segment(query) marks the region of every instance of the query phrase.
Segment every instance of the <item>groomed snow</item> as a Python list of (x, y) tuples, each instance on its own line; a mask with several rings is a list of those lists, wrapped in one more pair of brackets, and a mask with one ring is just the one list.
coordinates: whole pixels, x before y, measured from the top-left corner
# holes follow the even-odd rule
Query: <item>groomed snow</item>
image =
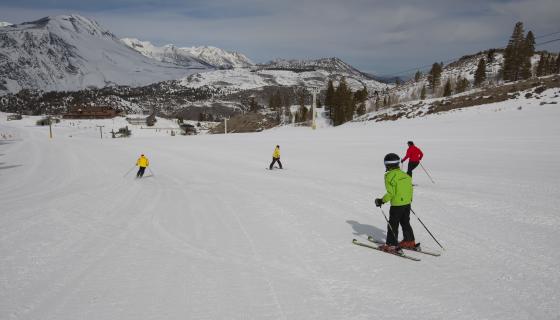
[[(557, 319), (560, 312), (560, 212), (560, 149), (559, 104), (528, 104), (518, 111), (519, 101), (511, 101), (423, 118), (382, 123), (367, 122), (317, 130), (286, 127), (253, 134), (211, 135), (183, 137), (136, 135), (129, 139), (99, 139), (97, 128), (82, 129), (62, 123), (55, 128), (55, 139), (48, 140), (48, 128), (33, 126), (34, 118), (7, 122), (3, 114), (0, 123), (0, 167), (0, 319), (484, 319)], [(386, 224), (380, 211), (373, 206), (373, 198), (383, 194), (383, 156), (389, 152), (403, 153), (410, 138), (426, 153), (424, 164), (437, 182), (433, 185), (419, 167), (414, 174), (416, 186), (413, 207), (446, 249), (440, 258), (413, 254), (423, 261), (414, 262), (350, 244), (353, 237), (365, 241), (368, 234), (383, 238)], [(133, 179), (134, 171), (124, 176), (141, 152), (149, 157), (152, 169), (142, 181)], [(415, 218), (410, 217), (418, 241), (431, 250), (439, 249)], [(285, 170), (266, 171), (275, 144), (280, 144)]]

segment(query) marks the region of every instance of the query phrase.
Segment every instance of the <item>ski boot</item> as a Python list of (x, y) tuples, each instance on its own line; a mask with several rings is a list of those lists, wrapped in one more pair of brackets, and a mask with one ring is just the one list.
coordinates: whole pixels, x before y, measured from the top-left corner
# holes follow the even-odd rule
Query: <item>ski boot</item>
[(386, 252), (394, 254), (403, 254), (401, 247), (397, 246), (396, 246), (385, 244), (379, 246), (379, 249)]
[(415, 241), (413, 240), (411, 241), (401, 241), (399, 244), (400, 247), (406, 249), (419, 251), (421, 250), (420, 245), (420, 243), (415, 243)]

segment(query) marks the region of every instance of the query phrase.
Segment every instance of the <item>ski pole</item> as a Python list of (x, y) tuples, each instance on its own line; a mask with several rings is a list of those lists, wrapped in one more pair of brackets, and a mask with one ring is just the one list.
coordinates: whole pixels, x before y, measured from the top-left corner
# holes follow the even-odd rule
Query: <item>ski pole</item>
[(411, 207), (411, 210), (416, 217), (426, 230), (438, 245), (444, 250), (446, 249), (437, 241), (437, 240), (426, 226), (414, 211)]
[(434, 185), (435, 183), (435, 182), (432, 178), (428, 172), (424, 167), (421, 162), (420, 165), (424, 171), (430, 179), (431, 180)]
[(381, 207), (379, 207), (388, 225), (390, 230), (393, 235), (394, 238), (398, 245), (398, 239), (386, 215)]
[(153, 172), (149, 166), (148, 169), (153, 177), (154, 176), (155, 176)]
[(123, 178), (127, 176), (136, 166), (134, 166), (129, 170), (127, 171), (123, 177)]

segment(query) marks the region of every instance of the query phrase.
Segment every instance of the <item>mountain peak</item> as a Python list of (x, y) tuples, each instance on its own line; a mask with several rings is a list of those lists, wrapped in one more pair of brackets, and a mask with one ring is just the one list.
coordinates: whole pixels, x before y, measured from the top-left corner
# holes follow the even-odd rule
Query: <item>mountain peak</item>
[(49, 90), (71, 90), (92, 87), (103, 87), (117, 84), (137, 86), (161, 81), (181, 78), (194, 72), (209, 69), (206, 65), (194, 60), (179, 66), (153, 60), (139, 54), (121, 41), (94, 20), (73, 14), (69, 15), (50, 16), (34, 21), (22, 23), (8, 28), (0, 28), (0, 36), (8, 45), (0, 47), (0, 54), (3, 58), (0, 64), (0, 95), (7, 92), (17, 92), (23, 88)]
[(109, 31), (101, 26), (98, 22), (93, 19), (84, 17), (77, 14), (66, 15), (48, 16), (34, 21), (24, 22), (18, 25), (13, 25), (17, 28), (28, 29), (44, 29), (47, 31), (55, 33), (59, 35), (64, 34), (85, 34), (102, 38), (111, 38), (116, 39), (116, 37)]
[(127, 45), (145, 56), (158, 60), (179, 65), (182, 65), (186, 62), (193, 60), (216, 68), (223, 69), (242, 67), (249, 67), (253, 65), (252, 61), (242, 54), (236, 52), (232, 52), (219, 48), (211, 46), (189, 47), (178, 47), (172, 44), (168, 44), (159, 48), (148, 41), (142, 41), (135, 38), (124, 38), (120, 40)]

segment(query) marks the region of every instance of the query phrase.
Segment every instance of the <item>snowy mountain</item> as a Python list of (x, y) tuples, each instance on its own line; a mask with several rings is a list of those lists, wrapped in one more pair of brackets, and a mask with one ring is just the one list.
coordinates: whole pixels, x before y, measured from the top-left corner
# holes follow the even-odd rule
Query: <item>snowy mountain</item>
[(214, 66), (222, 69), (237, 68), (244, 68), (253, 66), (254, 64), (250, 59), (241, 53), (228, 51), (218, 48), (210, 46), (203, 46), (199, 47), (185, 47), (180, 49), (188, 52), (202, 60)]
[(12, 24), (8, 22), (0, 22), (0, 27), (2, 27), (11, 26)]
[(146, 57), (131, 49), (110, 32), (94, 21), (78, 15), (61, 15), (24, 23), (7, 28), (0, 28), (0, 94), (18, 91), (22, 89), (61, 90), (73, 90), (91, 87), (103, 87), (113, 85), (124, 85), (137, 86), (167, 80), (181, 78), (196, 71), (209, 69), (208, 65), (193, 60), (192, 63), (181, 66), (157, 61)]
[(292, 70), (297, 72), (300, 71), (310, 71), (323, 70), (332, 73), (345, 73), (357, 77), (361, 77), (367, 79), (373, 79), (371, 76), (358, 70), (340, 59), (335, 57), (325, 58), (312, 60), (282, 59), (276, 59), (264, 64), (260, 64), (257, 66), (261, 69), (270, 70)]
[(143, 41), (133, 38), (123, 38), (122, 41), (127, 45), (145, 56), (164, 62), (171, 63), (183, 66), (188, 65), (194, 61), (208, 65), (220, 69), (227, 69), (245, 67), (249, 67), (253, 65), (252, 61), (242, 54), (235, 52), (230, 52), (219, 48), (207, 46), (199, 47), (186, 47), (180, 48), (170, 44), (162, 47), (158, 47), (147, 41)]
[(202, 64), (211, 67), (209, 64), (199, 59), (191, 54), (172, 45), (168, 45), (161, 47), (157, 47), (146, 41), (142, 41), (132, 38), (124, 38), (120, 40), (133, 49), (145, 56), (154, 59), (158, 61), (172, 64), (180, 66), (190, 66), (193, 64)]
[(370, 77), (337, 58), (325, 58), (316, 60), (276, 60), (265, 64), (261, 64), (249, 69), (218, 70), (202, 73), (197, 73), (186, 77), (181, 81), (184, 86), (197, 88), (204, 86), (215, 87), (234, 92), (243, 90), (256, 89), (268, 86), (297, 86), (326, 88), (328, 80), (339, 81), (343, 76), (352, 90), (362, 89), (365, 85), (370, 92), (384, 89), (389, 86), (370, 78)]

